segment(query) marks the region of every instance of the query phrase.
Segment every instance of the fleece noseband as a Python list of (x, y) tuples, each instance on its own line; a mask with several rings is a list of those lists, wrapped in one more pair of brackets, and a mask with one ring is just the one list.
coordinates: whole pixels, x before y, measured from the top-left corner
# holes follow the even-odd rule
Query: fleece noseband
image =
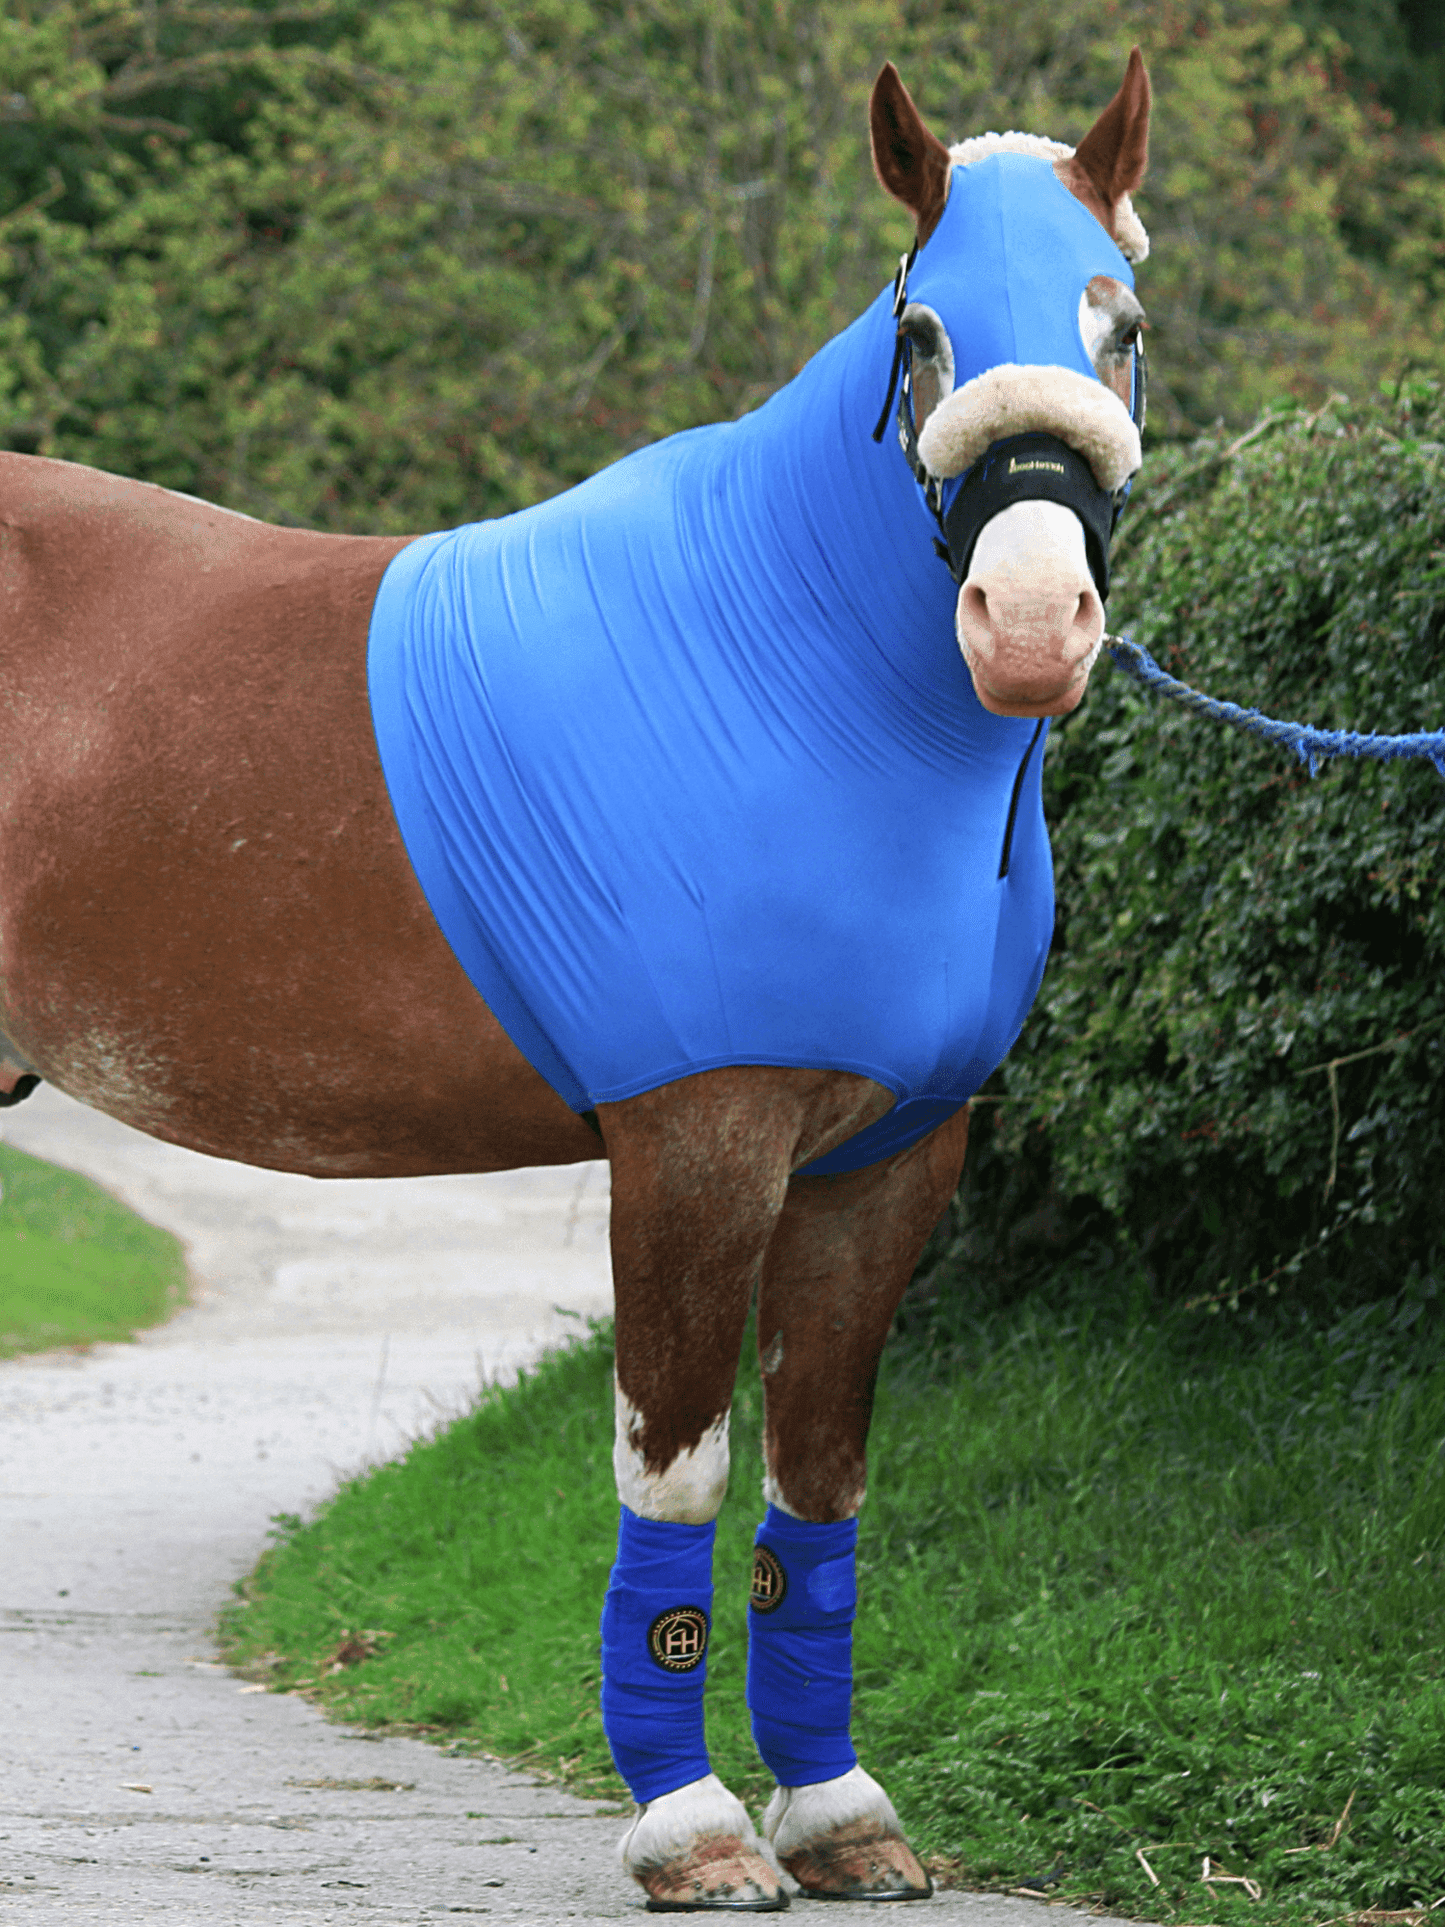
[[(897, 421), (900, 444), (941, 532), (933, 545), (959, 586), (965, 581), (978, 535), (994, 514), (1020, 500), (1052, 500), (1074, 511), (1083, 525), (1088, 565), (1102, 600), (1108, 599), (1111, 537), (1130, 493), (1130, 480), (1111, 492), (1100, 485), (1088, 460), (1058, 436), (1033, 430), (996, 441), (957, 479), (933, 476), (920, 457), (912, 400), (912, 344), (900, 321), (907, 303), (908, 274), (917, 256), (917, 244), (900, 261), (894, 284), (893, 314), (898, 325), (887, 395), (872, 439), (882, 442), (896, 389), (898, 393)], [(1143, 428), (1146, 391), (1146, 367), (1141, 340), (1135, 350), (1130, 415), (1136, 428)]]

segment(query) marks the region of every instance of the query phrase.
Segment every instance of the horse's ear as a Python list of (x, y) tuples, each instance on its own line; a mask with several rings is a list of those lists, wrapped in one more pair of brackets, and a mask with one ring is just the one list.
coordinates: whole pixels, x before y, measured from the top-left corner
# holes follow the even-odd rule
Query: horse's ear
[(1072, 164), (1076, 193), (1082, 185), (1077, 178), (1081, 173), (1108, 212), (1106, 224), (1112, 231), (1120, 202), (1140, 186), (1147, 168), (1151, 88), (1138, 45), (1131, 52), (1125, 76), (1118, 92), (1077, 147)]
[(927, 128), (892, 62), (885, 63), (874, 84), (870, 100), (870, 131), (874, 168), (883, 187), (913, 213), (919, 243), (924, 243), (937, 225), (947, 199), (951, 160), (947, 146)]

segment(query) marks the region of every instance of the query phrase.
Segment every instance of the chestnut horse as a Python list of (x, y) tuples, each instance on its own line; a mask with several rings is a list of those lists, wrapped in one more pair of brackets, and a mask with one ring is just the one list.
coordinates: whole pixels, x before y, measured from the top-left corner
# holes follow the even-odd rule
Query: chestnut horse
[[(1148, 250), (1129, 198), (1145, 173), (1149, 88), (1136, 48), (1120, 91), (1077, 150), (1030, 135), (984, 135), (950, 150), (926, 128), (891, 64), (878, 76), (869, 111), (878, 178), (914, 218), (916, 250), (871, 309), (758, 414), (645, 449), (554, 503), (444, 537), (373, 540), (278, 529), (161, 489), (48, 459), (0, 455), (6, 753), (0, 765), (0, 1088), (12, 1102), (40, 1078), (150, 1134), (218, 1156), (325, 1177), (472, 1172), (609, 1157), (612, 1170), (620, 1547), (603, 1621), (604, 1713), (614, 1754), (639, 1803), (622, 1858), (657, 1910), (782, 1908), (779, 1862), (809, 1894), (866, 1899), (923, 1897), (929, 1880), (848, 1739), (854, 1541), (877, 1362), (901, 1292), (962, 1171), (970, 1094), (1007, 1049), (1036, 990), (1051, 927), (1051, 884), (1038, 788), (1045, 720), (1078, 704), (1102, 638), (1109, 527), (1138, 456), (1140, 312), (1127, 263)], [(714, 1521), (728, 1481), (727, 1421), (744, 1326), (754, 1298), (766, 1402), (766, 1499), (754, 1573), (749, 1693), (760, 1750), (779, 1780), (760, 1842), (743, 1807), (709, 1771), (700, 1724)], [(571, 897), (559, 854), (569, 781), (593, 786), (573, 813), (610, 835), (615, 876)], [(487, 759), (467, 731), (516, 676), (547, 744)], [(483, 788), (504, 762), (522, 813), (552, 809), (542, 841), (511, 843), (514, 824), (457, 794), (475, 752)], [(624, 549), (657, 613), (578, 614)], [(766, 721), (710, 792), (712, 701)], [(633, 754), (634, 709), (697, 673), (669, 711), (658, 758)], [(517, 650), (505, 621), (529, 595), (550, 618), (544, 649)], [(564, 970), (532, 927), (592, 914)], [(703, 905), (709, 935), (661, 965), (640, 947), (684, 928)], [(900, 374), (899, 446), (868, 429)], [(713, 870), (663, 887), (677, 866), (716, 846)], [(722, 675), (697, 639), (710, 621), (727, 637)], [(803, 749), (783, 695), (818, 723)], [(601, 691), (601, 636), (623, 670)], [(488, 569), (506, 574), (506, 597), (484, 602)], [(482, 611), (487, 656), (461, 629)], [(705, 505), (673, 509), (699, 475)], [(762, 984), (755, 1025), (740, 982)]]

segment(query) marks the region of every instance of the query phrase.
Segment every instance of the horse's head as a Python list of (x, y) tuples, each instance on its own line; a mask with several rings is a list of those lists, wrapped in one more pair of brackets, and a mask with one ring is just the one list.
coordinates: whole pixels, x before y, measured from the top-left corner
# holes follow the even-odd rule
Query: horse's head
[(1076, 150), (1029, 134), (984, 135), (949, 149), (926, 127), (891, 62), (874, 85), (870, 110), (874, 163), (884, 187), (912, 211), (918, 234), (914, 259), (901, 265), (895, 307), (904, 380), (898, 432), (941, 530), (959, 592), (955, 628), (979, 698), (992, 713), (1014, 716), (1058, 715), (1077, 706), (1102, 642), (1109, 538), (1126, 483), (1141, 462), (1139, 431), (1143, 410), (1142, 309), (1134, 293), (1130, 262), (1145, 257), (1149, 243), (1129, 201), (1146, 169), (1150, 89), (1137, 47), (1117, 95)]

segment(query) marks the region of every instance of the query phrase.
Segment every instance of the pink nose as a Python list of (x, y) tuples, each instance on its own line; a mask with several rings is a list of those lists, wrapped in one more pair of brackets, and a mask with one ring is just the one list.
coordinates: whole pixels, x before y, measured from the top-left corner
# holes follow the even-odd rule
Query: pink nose
[(956, 622), (958, 637), (982, 705), (994, 713), (1010, 715), (1064, 714), (1080, 701), (1103, 634), (1103, 606), (1085, 566), (1057, 553), (1047, 556), (1012, 556), (971, 571), (959, 598)]

